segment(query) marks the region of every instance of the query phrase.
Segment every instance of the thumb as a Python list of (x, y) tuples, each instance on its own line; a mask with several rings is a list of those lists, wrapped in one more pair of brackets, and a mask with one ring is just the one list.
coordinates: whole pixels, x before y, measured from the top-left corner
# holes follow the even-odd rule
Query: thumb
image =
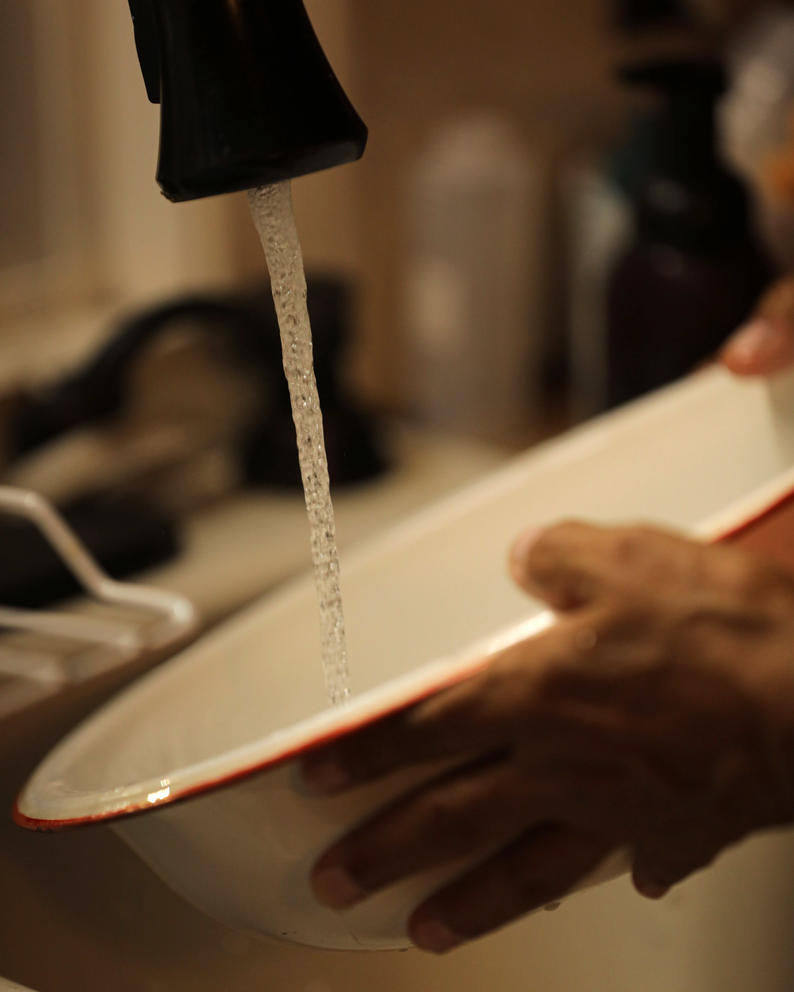
[(509, 567), (512, 578), (525, 592), (542, 600), (555, 610), (572, 610), (592, 602), (603, 593), (606, 583), (603, 565), (598, 553), (605, 536), (604, 529), (578, 522), (567, 522), (544, 529), (529, 529), (513, 543), (510, 554)]

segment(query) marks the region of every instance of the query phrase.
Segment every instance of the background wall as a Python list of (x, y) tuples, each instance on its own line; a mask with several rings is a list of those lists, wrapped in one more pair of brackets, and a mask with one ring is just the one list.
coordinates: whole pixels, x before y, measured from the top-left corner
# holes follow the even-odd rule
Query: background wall
[[(314, 25), (337, 73), (370, 128), (369, 148), (362, 162), (294, 182), (294, 195), (307, 265), (346, 273), (357, 286), (357, 346), (352, 375), (364, 392), (382, 405), (400, 404), (404, 391), (405, 204), (413, 170), (439, 127), (459, 113), (486, 108), (506, 115), (525, 141), (543, 188), (534, 249), (535, 321), (549, 337), (560, 333), (562, 297), (553, 188), (555, 173), (573, 150), (600, 148), (621, 124), (621, 103), (610, 81), (610, 67), (620, 53), (609, 22), (608, 0), (568, 0), (563, 7), (538, 0), (306, 0)], [(19, 95), (3, 109), (0, 136), (14, 154), (3, 154), (2, 185), (13, 192), (4, 206), (4, 240), (0, 263), (0, 336), (14, 335), (20, 313), (49, 305), (61, 314), (80, 300), (129, 305), (190, 288), (264, 277), (262, 257), (242, 195), (174, 206), (159, 197), (154, 181), (159, 111), (147, 102), (135, 54), (127, 4), (119, 0), (30, 0), (24, 8), (10, 0), (0, 0), (0, 55), (5, 90)]]
[[(448, 119), (470, 108), (499, 109), (519, 126), (536, 161), (549, 178), (560, 152), (579, 142), (600, 141), (614, 126), (614, 99), (608, 77), (607, 10), (603, 0), (567, 0), (563, 17), (559, 6), (542, 0), (468, 0), (395, 3), (378, 0), (357, 5), (354, 27), (359, 71), (360, 104), (373, 133), (361, 177), (363, 228), (370, 268), (362, 329), (370, 344), (367, 380), (393, 395), (400, 392), (396, 372), (400, 367), (400, 282), (404, 242), (403, 207), (410, 173), (435, 129)], [(541, 311), (554, 306), (549, 299), (539, 302)]]
[[(536, 301), (542, 320), (559, 327), (559, 293), (555, 293), (552, 177), (559, 160), (573, 149), (599, 147), (620, 126), (621, 105), (609, 76), (617, 45), (611, 35), (606, 0), (567, 0), (564, 11), (545, 0), (407, 0), (398, 4), (391, 0), (317, 0), (307, 5), (334, 67), (370, 128), (369, 146), (361, 163), (295, 182), (294, 191), (307, 263), (348, 271), (358, 285), (358, 345), (354, 373), (360, 387), (382, 404), (399, 404), (403, 395), (403, 295), (405, 268), (405, 207), (411, 175), (437, 129), (456, 115), (478, 109), (498, 110), (516, 124), (549, 187), (543, 225), (548, 231), (547, 250), (536, 261), (544, 270), (545, 298)], [(258, 245), (241, 215), (241, 264), (251, 272), (259, 265)]]

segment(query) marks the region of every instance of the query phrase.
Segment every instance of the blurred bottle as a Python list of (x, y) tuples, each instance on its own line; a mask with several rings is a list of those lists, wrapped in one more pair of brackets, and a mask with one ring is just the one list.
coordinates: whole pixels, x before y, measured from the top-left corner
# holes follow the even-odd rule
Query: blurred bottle
[(763, 5), (742, 23), (733, 36), (727, 50), (727, 62), (731, 83), (718, 111), (722, 147), (727, 160), (745, 179), (755, 194), (761, 231), (776, 261), (783, 267), (794, 268), (794, 58), (794, 10), (790, 3), (771, 3)]
[(607, 387), (607, 298), (610, 279), (617, 260), (624, 251), (632, 236), (631, 208), (618, 176), (613, 156), (578, 157), (560, 169), (560, 177), (565, 226), (569, 387), (569, 413), (574, 423), (594, 416), (605, 410)]
[(613, 23), (620, 29), (627, 32), (634, 32), (668, 26), (676, 26), (688, 23), (687, 0), (611, 0), (610, 6)]
[(480, 114), (454, 121), (440, 130), (409, 177), (406, 298), (404, 310), (408, 364), (408, 399), (412, 412), (422, 421), (449, 432), (500, 442), (527, 427), (533, 411), (533, 384), (539, 381), (540, 350), (532, 317), (539, 290), (537, 277), (542, 251), (539, 232), (541, 196), (539, 170), (513, 126), (499, 115)]
[(611, 407), (680, 377), (711, 356), (730, 333), (744, 320), (771, 276), (771, 267), (754, 234), (749, 198), (743, 184), (720, 160), (715, 131), (715, 106), (726, 84), (721, 66), (705, 60), (670, 60), (638, 65), (622, 72), (626, 84), (648, 88), (659, 94), (660, 104), (643, 122), (634, 139), (643, 150), (642, 167), (636, 171), (631, 197), (635, 237), (616, 265), (609, 283), (607, 310), (607, 402)]

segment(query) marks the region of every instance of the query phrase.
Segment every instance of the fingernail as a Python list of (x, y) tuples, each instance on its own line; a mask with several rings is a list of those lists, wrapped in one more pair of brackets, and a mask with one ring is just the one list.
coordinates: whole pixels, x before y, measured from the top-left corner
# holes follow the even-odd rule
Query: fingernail
[(329, 908), (340, 909), (350, 907), (363, 899), (366, 893), (350, 876), (343, 868), (336, 866), (322, 869), (313, 874), (311, 881), (313, 891), (318, 901)]
[(540, 534), (540, 529), (536, 528), (532, 528), (527, 530), (516, 539), (512, 546), (510, 556), (512, 563), (521, 567), (525, 567), (534, 546)]
[(788, 331), (779, 322), (761, 318), (756, 318), (743, 326), (729, 339), (724, 349), (724, 354), (731, 359), (740, 363), (747, 364), (766, 361), (791, 348)]
[(341, 790), (350, 784), (350, 777), (344, 768), (336, 761), (332, 759), (323, 758), (315, 760), (307, 759), (301, 764), (301, 776), (304, 784), (309, 792), (321, 795), (334, 793)]
[(413, 925), (411, 935), (413, 942), (419, 949), (438, 954), (442, 954), (460, 945), (463, 941), (442, 922), (436, 919), (425, 919)]
[(669, 888), (655, 883), (647, 882), (641, 882), (636, 884), (638, 891), (647, 898), (655, 900), (663, 898), (669, 890)]

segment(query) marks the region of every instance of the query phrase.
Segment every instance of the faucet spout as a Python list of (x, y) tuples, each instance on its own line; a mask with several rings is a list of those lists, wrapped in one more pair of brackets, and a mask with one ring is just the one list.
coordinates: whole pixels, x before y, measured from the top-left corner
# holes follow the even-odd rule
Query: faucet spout
[(129, 0), (135, 31), (135, 39), (148, 96), (162, 107), (157, 181), (167, 199), (181, 201), (241, 190), (291, 178), (355, 160), (363, 154), (368, 132), (336, 78), (315, 35), (302, 0)]

